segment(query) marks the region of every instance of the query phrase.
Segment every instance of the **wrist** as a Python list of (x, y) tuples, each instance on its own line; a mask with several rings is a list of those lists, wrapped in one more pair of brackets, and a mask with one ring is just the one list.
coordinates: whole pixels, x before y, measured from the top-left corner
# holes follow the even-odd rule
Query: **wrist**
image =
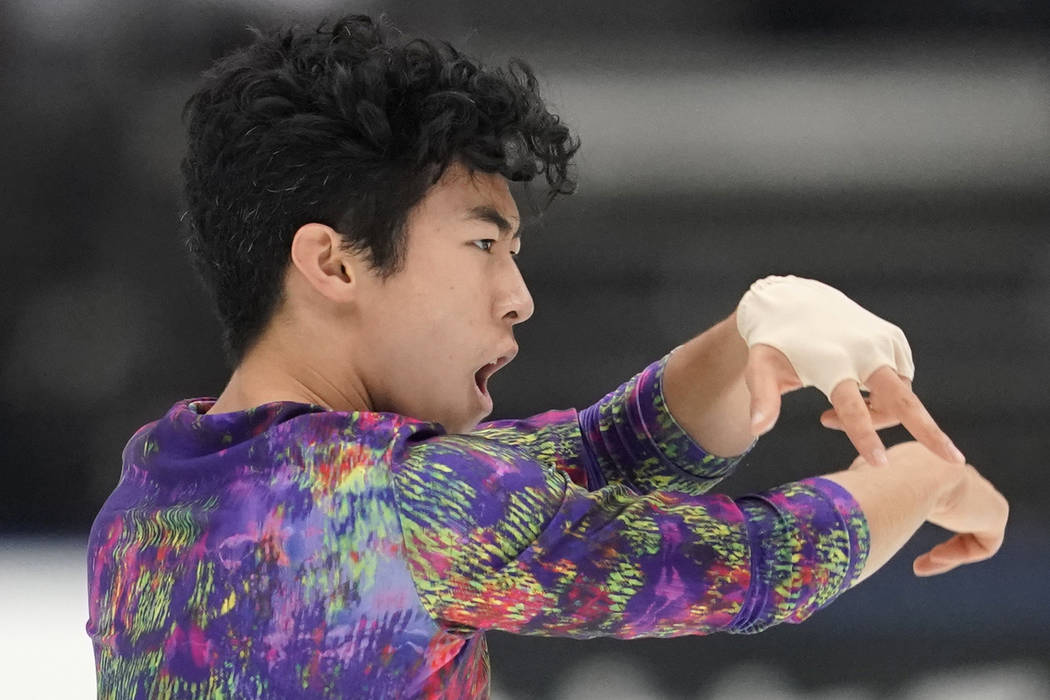
[(750, 396), (744, 377), (749, 350), (737, 330), (734, 314), (674, 350), (666, 364), (663, 389), (668, 411), (690, 436), (712, 454), (725, 456), (741, 454), (755, 441), (750, 426)]

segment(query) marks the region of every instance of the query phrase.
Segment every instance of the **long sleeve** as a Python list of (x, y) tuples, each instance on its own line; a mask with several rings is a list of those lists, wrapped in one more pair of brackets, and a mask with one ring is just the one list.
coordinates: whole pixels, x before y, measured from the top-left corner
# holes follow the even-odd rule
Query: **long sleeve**
[[(571, 478), (584, 467), (585, 440), (572, 411), (554, 412), (516, 423), (517, 439), (508, 445), (501, 434), (414, 436), (393, 464), (395, 489), (409, 569), (423, 605), (437, 622), (450, 630), (498, 629), (517, 633), (579, 637), (658, 637), (723, 631), (752, 633), (781, 622), (800, 622), (854, 584), (868, 553), (867, 521), (847, 491), (826, 479), (809, 479), (734, 500), (724, 495), (671, 490), (639, 494), (620, 480), (590, 491)], [(652, 447), (662, 455), (675, 452), (652, 435)], [(509, 434), (513, 427), (503, 424), (498, 431)]]
[[(669, 353), (578, 414), (575, 410), (551, 411), (529, 419), (496, 421), (481, 424), (472, 434), (513, 445), (526, 445), (538, 460), (565, 471), (574, 482), (591, 490), (621, 482), (640, 494), (656, 490), (700, 494), (707, 492), (733, 471), (750, 449), (739, 455), (726, 458), (708, 453), (680, 426), (668, 409), (663, 393), (663, 376)], [(573, 418), (579, 421), (578, 429), (570, 423)]]

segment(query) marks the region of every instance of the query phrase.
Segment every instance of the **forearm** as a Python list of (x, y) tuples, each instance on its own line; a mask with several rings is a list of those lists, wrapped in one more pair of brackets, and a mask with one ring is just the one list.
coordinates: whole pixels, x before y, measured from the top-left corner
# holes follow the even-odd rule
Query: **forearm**
[(706, 493), (731, 472), (739, 462), (741, 456), (726, 457), (715, 455), (696, 442), (669, 411), (664, 393), (664, 380), (667, 363), (676, 353), (669, 353), (646, 367), (598, 401), (579, 413), (582, 468), (587, 475), (586, 487), (592, 490), (614, 482), (625, 483), (638, 493), (648, 493), (655, 490), (699, 494)]
[(890, 465), (874, 467), (867, 465), (822, 476), (848, 490), (865, 515), (870, 535), (870, 550), (858, 583), (871, 575), (891, 559), (904, 545), (927, 519), (938, 504), (961, 482), (965, 475), (965, 466), (934, 458), (927, 468), (916, 469), (914, 464), (890, 461)]
[(735, 313), (675, 350), (668, 360), (664, 376), (664, 394), (669, 411), (692, 438), (712, 455), (733, 456), (744, 452), (755, 440), (750, 428), (750, 395), (743, 377), (748, 357), (748, 347), (737, 331)]

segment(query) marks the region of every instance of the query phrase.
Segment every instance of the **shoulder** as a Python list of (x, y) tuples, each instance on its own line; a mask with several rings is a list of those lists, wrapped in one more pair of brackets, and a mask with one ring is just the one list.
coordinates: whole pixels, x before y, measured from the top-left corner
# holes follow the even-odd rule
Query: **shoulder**
[(375, 488), (388, 483), (389, 474), (400, 461), (413, 442), (445, 434), (441, 424), (417, 420), (389, 412), (357, 411), (316, 411), (299, 416), (271, 427), (265, 434), (267, 458), (275, 466), (288, 465), (307, 472), (317, 472), (317, 477), (348, 487), (360, 481), (365, 472), (370, 474), (365, 481)]
[(347, 440), (377, 445), (387, 444), (402, 447), (411, 442), (445, 434), (445, 429), (438, 423), (420, 420), (399, 414), (387, 412), (346, 411), (325, 411), (303, 415), (281, 424), (286, 431), (298, 433), (300, 437), (323, 437), (335, 442)]

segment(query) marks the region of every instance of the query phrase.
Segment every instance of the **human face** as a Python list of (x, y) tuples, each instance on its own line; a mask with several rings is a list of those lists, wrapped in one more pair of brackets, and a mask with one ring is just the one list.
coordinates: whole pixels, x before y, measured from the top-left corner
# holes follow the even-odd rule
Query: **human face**
[(514, 259), (520, 248), (519, 213), (504, 177), (497, 174), (471, 173), (459, 163), (452, 165), (410, 213), (407, 223), (407, 248), (403, 268), (385, 281), (373, 276), (363, 280), (359, 335), (365, 356), (358, 361), (374, 410), (389, 411), (440, 423), (451, 433), (470, 431), (493, 410), (493, 403), (486, 386), (489, 376), (512, 360), (517, 352), (512, 326), (531, 317), (535, 306)]

